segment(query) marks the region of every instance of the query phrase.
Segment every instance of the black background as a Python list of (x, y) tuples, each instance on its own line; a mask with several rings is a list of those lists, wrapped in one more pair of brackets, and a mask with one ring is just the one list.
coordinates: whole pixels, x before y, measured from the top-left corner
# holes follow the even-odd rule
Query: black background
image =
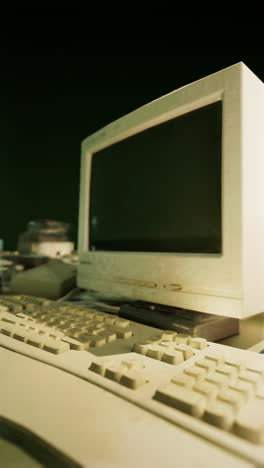
[(245, 26), (237, 17), (217, 16), (181, 16), (156, 8), (145, 12), (117, 11), (122, 16), (116, 22), (116, 11), (111, 18), (102, 3), (96, 11), (75, 9), (21, 8), (2, 18), (7, 27), (2, 33), (1, 48), (1, 104), (0, 108), (1, 128), (1, 160), (0, 198), (1, 202), (0, 237), (4, 239), (5, 249), (15, 249), (18, 235), (25, 230), (28, 221), (37, 218), (57, 219), (72, 223), (71, 238), (77, 241), (78, 217), (80, 146), (82, 140), (103, 126), (142, 105), (182, 86), (240, 61), (244, 61), (255, 74), (264, 81), (263, 44), (260, 27), (248, 19)]

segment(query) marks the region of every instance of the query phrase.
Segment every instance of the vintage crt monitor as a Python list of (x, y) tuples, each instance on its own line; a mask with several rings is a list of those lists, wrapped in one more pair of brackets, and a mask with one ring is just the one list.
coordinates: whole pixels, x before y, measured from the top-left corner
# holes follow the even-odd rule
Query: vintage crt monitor
[(264, 85), (242, 62), (176, 90), (132, 112), (85, 139), (82, 146), (79, 239), (80, 264), (78, 274), (78, 286), (114, 297), (132, 300), (140, 300), (241, 319), (264, 311), (264, 124)]

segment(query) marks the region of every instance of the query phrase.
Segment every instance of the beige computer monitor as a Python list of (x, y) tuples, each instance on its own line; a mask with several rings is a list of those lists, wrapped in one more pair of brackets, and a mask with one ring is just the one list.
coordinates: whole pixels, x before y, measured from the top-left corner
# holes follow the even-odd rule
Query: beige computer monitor
[[(263, 205), (264, 195), (264, 85), (243, 63), (239, 63), (172, 92), (142, 107), (112, 123), (84, 140), (82, 144), (78, 251), (80, 258), (77, 281), (79, 287), (92, 290), (115, 297), (159, 303), (177, 307), (238, 318), (244, 318), (264, 311), (264, 209)], [(91, 245), (89, 221), (91, 172), (93, 157), (104, 149), (163, 123), (219, 101), (222, 101), (221, 174), (221, 251), (217, 253), (187, 252), (159, 252), (92, 250)], [(181, 202), (178, 196), (174, 204)], [(158, 190), (163, 190), (161, 184)], [(124, 193), (119, 197), (125, 197)], [(152, 162), (150, 157), (149, 166)]]

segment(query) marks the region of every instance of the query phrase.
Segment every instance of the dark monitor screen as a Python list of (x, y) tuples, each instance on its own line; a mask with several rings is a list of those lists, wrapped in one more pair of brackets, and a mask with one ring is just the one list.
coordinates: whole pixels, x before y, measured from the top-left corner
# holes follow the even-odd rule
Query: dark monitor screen
[(89, 229), (90, 230), (90, 250), (153, 252), (211, 253), (221, 253), (222, 245), (221, 218), (221, 153), (222, 131), (222, 102), (219, 101), (157, 125), (118, 142), (94, 154), (92, 160)]

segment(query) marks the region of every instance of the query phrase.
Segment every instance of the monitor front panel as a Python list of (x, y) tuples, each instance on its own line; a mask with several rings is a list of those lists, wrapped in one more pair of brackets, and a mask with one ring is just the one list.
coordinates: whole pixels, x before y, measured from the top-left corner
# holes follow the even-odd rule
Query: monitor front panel
[(123, 117), (87, 138), (82, 145), (79, 244), (80, 265), (78, 269), (78, 285), (83, 288), (91, 289), (120, 298), (138, 299), (217, 314), (238, 317), (243, 317), (241, 211), (241, 177), (242, 163), (241, 130), (242, 109), (241, 78), (242, 65), (238, 64), (171, 93)]

